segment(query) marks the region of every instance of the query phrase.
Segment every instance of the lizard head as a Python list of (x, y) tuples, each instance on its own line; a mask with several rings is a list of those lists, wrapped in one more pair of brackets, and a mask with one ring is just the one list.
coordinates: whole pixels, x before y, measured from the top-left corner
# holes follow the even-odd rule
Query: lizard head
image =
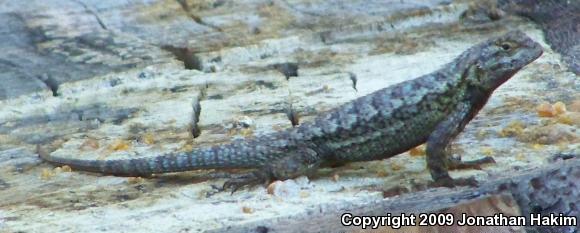
[(475, 61), (469, 72), (476, 72), (472, 77), (477, 77), (474, 83), (477, 87), (487, 91), (492, 91), (498, 87), (514, 75), (519, 70), (539, 57), (543, 52), (542, 46), (520, 31), (512, 31), (500, 36), (489, 40), (479, 45), (479, 55), (475, 56)]

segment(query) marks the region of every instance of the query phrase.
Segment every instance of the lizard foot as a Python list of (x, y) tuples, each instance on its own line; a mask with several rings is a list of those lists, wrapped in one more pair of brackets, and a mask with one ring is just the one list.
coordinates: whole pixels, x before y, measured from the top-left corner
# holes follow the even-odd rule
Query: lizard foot
[(231, 192), (232, 194), (239, 189), (245, 186), (250, 186), (257, 185), (263, 183), (265, 183), (265, 180), (263, 176), (258, 172), (250, 172), (241, 176), (229, 179), (224, 183), (222, 188), (221, 191), (228, 189), (229, 189), (233, 190)]
[(496, 163), (496, 161), (491, 157), (487, 156), (480, 159), (467, 161), (461, 161), (461, 158), (451, 158), (449, 159), (449, 163), (448, 165), (449, 169), (473, 169), (482, 170), (481, 165), (491, 163)]
[(454, 179), (448, 176), (444, 177), (443, 177), (436, 180), (432, 183), (432, 186), (437, 187), (447, 187), (451, 188), (457, 186), (470, 186), (474, 187), (478, 186), (478, 182), (474, 177), (464, 178), (458, 178)]

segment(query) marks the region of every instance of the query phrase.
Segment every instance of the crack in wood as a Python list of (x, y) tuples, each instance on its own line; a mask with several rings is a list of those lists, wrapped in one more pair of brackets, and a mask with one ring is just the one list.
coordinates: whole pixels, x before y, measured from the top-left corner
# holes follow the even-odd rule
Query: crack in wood
[(183, 62), (184, 66), (185, 69), (192, 70), (196, 70), (203, 71), (201, 62), (194, 52), (193, 52), (188, 48), (180, 47), (176, 47), (169, 45), (165, 46), (162, 46), (161, 48), (173, 54), (176, 59)]
[(51, 91), (53, 96), (55, 97), (59, 96), (58, 92), (59, 84), (57, 80), (55, 79), (50, 75), (46, 73), (36, 77), (48, 87)]
[(74, 2), (80, 5), (84, 8), (86, 12), (94, 16), (96, 21), (103, 30), (108, 30), (108, 29), (102, 20), (97, 13), (88, 7), (84, 2), (77, 0), (71, 0)]
[(214, 25), (212, 25), (206, 22), (200, 17), (192, 13), (191, 7), (188, 5), (186, 0), (176, 0), (186, 14), (195, 22), (199, 24), (210, 28), (216, 31), (220, 32), (224, 31), (222, 29)]

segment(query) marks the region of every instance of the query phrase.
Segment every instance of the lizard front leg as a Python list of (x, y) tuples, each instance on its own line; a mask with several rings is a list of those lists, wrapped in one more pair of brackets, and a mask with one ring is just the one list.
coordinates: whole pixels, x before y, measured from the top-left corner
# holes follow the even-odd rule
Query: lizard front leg
[(319, 153), (308, 147), (297, 147), (293, 152), (289, 152), (287, 156), (281, 158), (266, 165), (258, 170), (250, 172), (241, 176), (229, 180), (224, 183), (223, 189), (231, 189), (232, 193), (244, 186), (248, 186), (262, 184), (266, 184), (274, 180), (282, 180), (294, 178), (303, 175), (311, 175), (319, 167), (322, 160)]
[(461, 103), (449, 117), (437, 125), (435, 130), (430, 135), (427, 141), (426, 156), (428, 168), (436, 186), (441, 186), (452, 187), (457, 185), (462, 186), (473, 186), (477, 185), (477, 181), (473, 177), (467, 178), (454, 179), (449, 176), (448, 169), (477, 168), (482, 164), (487, 163), (494, 162), (493, 158), (487, 157), (472, 161), (468, 161), (454, 160), (449, 157), (446, 149), (448, 145), (459, 133), (471, 119), (472, 114), (471, 105), (470, 103)]

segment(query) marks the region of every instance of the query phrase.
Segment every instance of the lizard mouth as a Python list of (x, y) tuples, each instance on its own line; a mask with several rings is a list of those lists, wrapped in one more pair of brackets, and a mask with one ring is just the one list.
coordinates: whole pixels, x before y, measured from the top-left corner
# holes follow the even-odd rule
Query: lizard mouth
[(533, 60), (535, 60), (540, 57), (543, 53), (544, 52), (542, 47), (540, 47), (542, 46), (536, 43), (536, 45), (534, 49), (537, 51), (535, 57), (534, 55)]
[(544, 52), (541, 46), (537, 43), (533, 41), (531, 41), (532, 45), (529, 46), (530, 48), (528, 52), (529, 53), (528, 58), (514, 61), (511, 65), (515, 70), (515, 71), (509, 73), (513, 73), (517, 72), (517, 70), (521, 69), (527, 65), (531, 63), (540, 57), (543, 53)]
[(534, 41), (531, 41), (531, 43), (534, 43), (529, 47), (531, 47), (533, 51), (535, 51), (533, 58), (532, 56), (532, 61), (533, 61), (540, 57), (543, 53), (544, 52), (542, 46), (538, 43)]

